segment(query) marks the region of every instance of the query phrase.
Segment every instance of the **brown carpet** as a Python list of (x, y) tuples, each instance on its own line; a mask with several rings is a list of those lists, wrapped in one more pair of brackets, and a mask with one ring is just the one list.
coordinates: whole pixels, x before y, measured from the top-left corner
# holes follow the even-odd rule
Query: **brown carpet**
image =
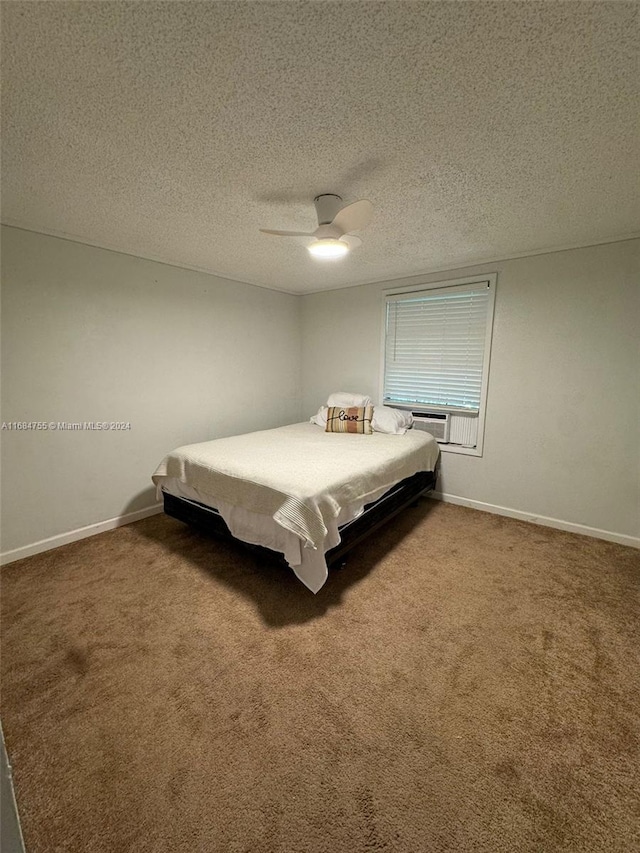
[(509, 853), (563, 851), (631, 852), (639, 845), (640, 637), (639, 618), (640, 553), (631, 549), (454, 506), (424, 500), (359, 547), (316, 598), (282, 568), (160, 515), (8, 566), (3, 571), (3, 720), (28, 853), (187, 853), (358, 853), (366, 851)]

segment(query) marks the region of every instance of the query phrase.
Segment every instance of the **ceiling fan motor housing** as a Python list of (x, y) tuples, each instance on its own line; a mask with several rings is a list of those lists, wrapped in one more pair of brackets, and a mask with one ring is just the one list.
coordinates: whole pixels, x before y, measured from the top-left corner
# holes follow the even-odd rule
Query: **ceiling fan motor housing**
[(317, 196), (314, 200), (319, 226), (330, 224), (338, 213), (342, 206), (342, 198), (334, 194), (322, 194)]

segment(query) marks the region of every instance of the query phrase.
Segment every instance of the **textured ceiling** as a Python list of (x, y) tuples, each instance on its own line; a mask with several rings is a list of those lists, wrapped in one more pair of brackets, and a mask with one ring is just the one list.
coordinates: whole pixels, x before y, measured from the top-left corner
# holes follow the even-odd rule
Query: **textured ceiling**
[[(638, 4), (619, 2), (245, 2), (3, 2), (3, 221), (278, 289), (303, 292), (403, 276), (490, 259), (629, 236), (640, 228), (638, 57)], [(312, 259), (300, 242), (261, 235), (259, 227), (306, 230), (315, 228), (314, 196), (323, 192), (339, 193), (346, 203), (365, 197), (375, 204), (375, 214), (359, 248), (343, 261), (323, 262)]]

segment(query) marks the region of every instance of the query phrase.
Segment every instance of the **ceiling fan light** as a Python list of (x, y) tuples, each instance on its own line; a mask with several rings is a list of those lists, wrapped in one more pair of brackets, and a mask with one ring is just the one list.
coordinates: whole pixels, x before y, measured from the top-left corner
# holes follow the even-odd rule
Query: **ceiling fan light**
[(342, 257), (348, 253), (349, 247), (345, 242), (338, 239), (330, 238), (325, 238), (314, 241), (307, 248), (311, 255), (317, 258), (324, 259), (336, 259)]

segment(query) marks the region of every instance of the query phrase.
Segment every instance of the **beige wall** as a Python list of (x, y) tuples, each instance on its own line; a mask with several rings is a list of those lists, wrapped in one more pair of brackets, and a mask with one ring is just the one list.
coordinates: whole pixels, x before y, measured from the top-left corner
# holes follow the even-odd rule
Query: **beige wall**
[[(131, 432), (2, 432), (2, 548), (5, 552), (154, 505), (150, 474), (168, 449), (184, 444), (308, 418), (333, 390), (358, 390), (378, 398), (382, 291), (397, 281), (296, 297), (13, 228), (3, 228), (2, 421), (131, 421)], [(632, 537), (640, 536), (639, 241), (626, 242), (523, 258), (410, 279), (436, 281), (495, 271), (498, 278), (484, 453), (482, 459), (444, 453), (440, 490), (458, 498)]]
[(149, 476), (166, 452), (179, 445), (300, 420), (299, 398), (300, 302), (297, 297), (13, 228), (2, 228), (2, 421), (131, 421), (132, 429), (126, 432), (2, 432), (2, 552), (156, 504)]
[(634, 240), (495, 263), (377, 285), (368, 285), (304, 296), (302, 302), (303, 375), (303, 413), (308, 416), (335, 390), (363, 391), (378, 399), (381, 337), (382, 291), (388, 286), (459, 278), (479, 272), (498, 272), (493, 342), (483, 458), (444, 453), (439, 489), (448, 495), (632, 537), (640, 536), (640, 344), (640, 241)]

